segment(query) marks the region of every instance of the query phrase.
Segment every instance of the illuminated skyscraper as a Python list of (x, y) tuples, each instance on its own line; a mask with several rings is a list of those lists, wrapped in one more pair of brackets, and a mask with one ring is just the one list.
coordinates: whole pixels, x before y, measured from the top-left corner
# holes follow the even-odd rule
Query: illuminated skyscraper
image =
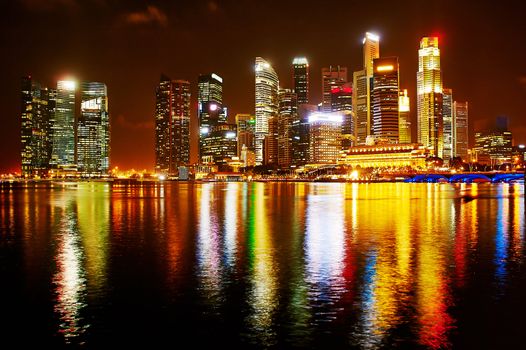
[(444, 141), (443, 152), (443, 157), (444, 161), (449, 162), (451, 158), (455, 156), (454, 146), (455, 142), (454, 135), (454, 129), (455, 129), (453, 117), (453, 100), (452, 89), (447, 88), (443, 88), (443, 137)]
[(355, 121), (354, 125), (355, 139), (356, 145), (364, 145), (367, 137), (372, 134), (372, 110), (371, 106), (372, 100), (372, 96), (374, 65), (374, 59), (379, 58), (380, 51), (379, 46), (379, 36), (371, 33), (367, 32), (363, 40), (363, 69), (353, 73), (353, 109)]
[(410, 117), (410, 100), (406, 89), (405, 89), (399, 93), (399, 143), (407, 144), (412, 142), (412, 131)]
[(42, 88), (39, 83), (35, 81), (29, 76), (22, 78), (21, 132), (21, 165), (22, 175), (30, 177), (45, 175), (50, 168), (50, 161), (52, 149), (52, 126), (54, 115), (54, 97), (53, 92), (46, 88)]
[(373, 71), (372, 114), (373, 118), (372, 127), (372, 134), (379, 139), (385, 140), (391, 143), (399, 143), (399, 72), (398, 57), (387, 57), (374, 59)]
[(322, 69), (322, 106), (321, 110), (328, 113), (332, 111), (332, 97), (331, 93), (333, 89), (341, 87), (347, 83), (347, 68), (342, 66), (330, 66)]
[(209, 131), (207, 137), (203, 138), (203, 145), (202, 143), (203, 155), (201, 161), (206, 164), (213, 164), (221, 166), (225, 165), (230, 160), (237, 155), (237, 141), (236, 124), (221, 123), (216, 125), (211, 126)]
[(211, 128), (220, 124), (227, 123), (226, 114), (223, 108), (222, 91), (223, 79), (218, 75), (214, 73), (210, 73), (212, 74), (200, 75), (198, 79), (198, 112), (199, 134), (199, 161), (202, 161), (202, 158), (210, 155), (205, 152), (203, 146), (204, 148), (205, 139), (211, 131)]
[(467, 162), (468, 160), (469, 137), (468, 126), (468, 102), (459, 102), (455, 101), (453, 104), (453, 117), (454, 139), (454, 148), (453, 153), (456, 157), (460, 157), (463, 161)]
[(319, 112), (311, 114), (309, 117), (310, 149), (310, 163), (332, 164), (336, 162), (339, 157), (341, 149), (341, 135), (343, 118), (340, 112), (324, 113)]
[(298, 111), (297, 94), (288, 89), (279, 89), (279, 103), (278, 126), (278, 165), (281, 167), (288, 167), (292, 164), (293, 148), (293, 139), (294, 135), (293, 126), (295, 120), (299, 120)]
[(309, 115), (318, 111), (318, 107), (316, 105), (308, 104), (300, 104), (298, 107), (298, 118), (293, 120), (293, 148), (292, 163), (297, 166), (301, 166), (309, 163), (310, 155), (310, 151), (309, 119)]
[(438, 39), (437, 37), (423, 37), (420, 43), (419, 56), (419, 69), (417, 75), (417, 102), (418, 142), (429, 148), (432, 156), (443, 157), (443, 102), (442, 79), (440, 64), (440, 53)]
[(340, 87), (336, 87), (331, 90), (331, 112), (340, 112), (343, 118), (342, 127), (342, 148), (346, 149), (353, 145), (354, 137), (354, 115), (352, 109), (352, 94), (353, 92), (351, 83), (347, 83)]
[(183, 166), (189, 164), (190, 151), (190, 82), (182, 80), (172, 80), (162, 74), (159, 85), (156, 90), (156, 100), (155, 123), (156, 138), (155, 141), (156, 163), (155, 169), (158, 173), (175, 174), (179, 166)]
[(76, 170), (75, 139), (75, 114), (77, 83), (74, 81), (58, 81), (57, 85), (56, 100), (55, 119), (53, 127), (53, 146), (51, 164), (57, 168), (67, 170)]
[(237, 143), (238, 141), (237, 153), (240, 157), (243, 146), (246, 146), (247, 151), (254, 152), (254, 145), (255, 123), (255, 117), (250, 114), (237, 114), (235, 117), (237, 129)]
[(264, 141), (269, 132), (269, 120), (278, 116), (278, 90), (279, 82), (277, 74), (269, 63), (261, 57), (256, 57), (255, 62), (255, 115), (256, 119), (255, 140), (256, 164), (261, 165), (264, 160)]
[(307, 59), (304, 57), (296, 57), (293, 61), (293, 79), (294, 91), (297, 96), (298, 104), (308, 104), (309, 98), (309, 65)]
[(83, 82), (80, 87), (81, 93), (81, 100), (80, 113), (77, 124), (77, 167), (79, 172), (85, 176), (94, 176), (107, 175), (109, 170), (110, 162), (110, 123), (109, 119), (107, 89), (105, 84), (97, 82)]

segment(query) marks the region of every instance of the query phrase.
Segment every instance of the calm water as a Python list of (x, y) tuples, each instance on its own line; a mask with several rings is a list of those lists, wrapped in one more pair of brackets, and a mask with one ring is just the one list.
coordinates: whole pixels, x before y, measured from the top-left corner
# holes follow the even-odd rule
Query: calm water
[(526, 307), (525, 218), (524, 185), (373, 184), (309, 183), (248, 183), (203, 184), (173, 183), (124, 186), (86, 182), (75, 186), (1, 188), (0, 195), (0, 301), (2, 320), (0, 346), (11, 343), (98, 348), (110, 345), (169, 344), (165, 347), (241, 345), (247, 348), (387, 348), (500, 348), (524, 346)]

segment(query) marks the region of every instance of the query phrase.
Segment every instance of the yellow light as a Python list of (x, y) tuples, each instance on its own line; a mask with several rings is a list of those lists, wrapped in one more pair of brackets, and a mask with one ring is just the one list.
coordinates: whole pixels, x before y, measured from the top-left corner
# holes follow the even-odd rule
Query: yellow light
[(358, 180), (359, 176), (359, 174), (357, 170), (353, 170), (350, 175), (350, 179), (353, 180)]
[(393, 65), (386, 65), (382, 66), (378, 66), (377, 69), (378, 72), (391, 71), (395, 68), (394, 67)]

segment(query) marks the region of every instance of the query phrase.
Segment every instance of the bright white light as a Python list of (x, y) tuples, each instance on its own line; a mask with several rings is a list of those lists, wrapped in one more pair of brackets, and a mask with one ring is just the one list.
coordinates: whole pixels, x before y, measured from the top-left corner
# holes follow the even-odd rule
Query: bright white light
[(74, 81), (59, 81), (58, 84), (59, 89), (70, 90), (70, 91), (75, 90), (76, 86), (76, 82)]
[(218, 107), (216, 104), (211, 104), (209, 108), (211, 112), (212, 111), (216, 111)]
[(350, 179), (353, 180), (358, 180), (359, 178), (359, 174), (357, 170), (353, 170), (350, 175)]
[(211, 75), (213, 79), (214, 79), (220, 82), (221, 84), (223, 81), (223, 79), (219, 76), (214, 73), (211, 74)]
[(236, 133), (234, 132), (227, 132), (225, 136), (226, 138), (231, 139), (236, 137)]
[(366, 38), (370, 40), (378, 42), (380, 39), (378, 35), (372, 33), (366, 32)]
[(339, 113), (329, 113), (315, 112), (315, 113), (310, 114), (308, 119), (309, 123), (319, 122), (323, 122), (342, 123), (343, 121), (343, 115)]
[(209, 130), (209, 128), (207, 127), (202, 127), (200, 130), (200, 134), (208, 134)]
[(293, 65), (299, 65), (303, 64), (308, 65), (308, 60), (304, 57), (297, 57), (293, 59)]
[(158, 178), (161, 182), (162, 181), (166, 179), (166, 176), (164, 175), (159, 175)]
[(526, 148), (526, 146), (524, 144), (520, 144), (518, 147), (521, 149), (522, 149)]

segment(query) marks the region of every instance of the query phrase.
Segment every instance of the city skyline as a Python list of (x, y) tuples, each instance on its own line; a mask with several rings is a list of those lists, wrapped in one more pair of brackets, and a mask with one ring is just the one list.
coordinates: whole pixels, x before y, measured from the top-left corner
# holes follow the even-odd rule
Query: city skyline
[[(521, 120), (524, 110), (519, 101), (525, 90), (519, 78), (525, 75), (522, 66), (513, 64), (525, 56), (520, 47), (514, 56), (506, 58), (517, 71), (502, 71), (497, 78), (490, 67), (503, 59), (505, 49), (491, 51), (500, 36), (504, 37), (510, 26), (504, 26), (500, 32), (486, 36), (482, 46), (478, 37), (480, 54), (471, 58), (470, 46), (475, 44), (461, 41), (467, 35), (446, 25), (455, 21), (444, 18), (444, 9), (436, 8), (433, 19), (423, 26), (410, 22), (404, 32), (390, 26), (390, 20), (379, 18), (349, 28), (344, 32), (334, 29), (334, 39), (326, 43), (320, 42), (310, 28), (306, 27), (301, 40), (285, 50), (281, 50), (279, 37), (274, 33), (268, 36), (277, 40), (276, 44), (266, 41), (259, 47), (254, 47), (255, 43), (249, 40), (231, 64), (218, 56), (208, 57), (192, 64), (176, 59), (171, 63), (157, 59), (151, 65), (147, 62), (132, 72), (136, 75), (136, 83), (128, 84), (129, 75), (125, 79), (121, 76), (125, 70), (114, 59), (121, 54), (112, 50), (113, 58), (100, 68), (94, 63), (82, 63), (82, 49), (76, 50), (78, 44), (72, 43), (71, 54), (54, 61), (49, 55), (24, 57), (9, 70), (3, 96), (7, 116), (1, 144), (4, 150), (0, 164), (2, 172), (19, 169), (19, 149), (12, 146), (18, 139), (19, 98), (14, 98), (20, 91), (20, 77), (30, 73), (46, 86), (52, 86), (52, 81), (62, 80), (66, 72), (80, 81), (86, 79), (106, 82), (111, 103), (112, 133), (112, 164), (124, 168), (152, 168), (154, 163), (153, 134), (154, 89), (160, 72), (165, 72), (175, 79), (188, 79), (192, 85), (191, 122), (192, 126), (191, 163), (197, 160), (195, 91), (197, 75), (215, 72), (225, 79), (224, 103), (230, 107), (230, 119), (238, 113), (253, 113), (253, 57), (260, 56), (266, 58), (275, 68), (280, 79), (280, 87), (292, 88), (290, 64), (293, 57), (304, 56), (310, 61), (310, 101), (320, 103), (321, 68), (331, 65), (348, 66), (349, 72), (359, 70), (363, 58), (361, 40), (365, 31), (372, 31), (380, 36), (383, 56), (400, 56), (400, 86), (408, 89), (411, 99), (411, 120), (416, 127), (416, 66), (418, 41), (423, 37), (439, 33), (444, 85), (454, 89), (455, 99), (469, 102), (470, 136), (473, 146), (473, 134), (482, 129), (499, 115), (509, 115), (516, 144), (526, 142), (526, 132)], [(160, 1), (156, 6), (135, 9), (123, 7), (102, 10), (119, 13), (118, 18), (140, 18), (139, 13), (152, 14), (155, 7), (164, 17), (150, 16), (152, 23), (128, 23), (126, 30), (149, 37), (153, 33), (173, 31), (171, 8)], [(8, 5), (8, 11), (28, 13), (28, 18), (36, 18), (38, 13), (44, 12), (52, 17), (72, 10), (72, 17), (79, 16), (78, 12), (89, 12), (84, 6), (77, 4), (78, 9), (58, 9), (51, 2), (49, 7), (31, 8), (31, 0)], [(237, 18), (239, 10), (227, 4), (216, 9), (196, 6), (206, 17), (218, 10), (221, 17)], [(485, 63), (488, 68), (486, 77), (490, 82), (483, 83), (477, 71)], [(24, 51), (10, 39), (7, 44), (18, 52)], [(499, 83), (507, 89), (490, 89)], [(15, 27), (7, 29), (6, 36), (12, 33)], [(232, 40), (225, 34), (225, 45)], [(459, 12), (466, 11), (463, 5), (459, 5)], [(491, 92), (496, 98), (484, 98)], [(483, 8), (480, 13), (488, 13), (489, 9)], [(163, 47), (158, 43), (152, 43), (153, 47)], [(138, 152), (128, 152), (131, 146)], [(10, 58), (3, 58), (9, 66)], [(267, 11), (269, 5), (260, 5)], [(73, 22), (64, 25), (75, 27)], [(17, 74), (14, 84), (12, 74)]]

